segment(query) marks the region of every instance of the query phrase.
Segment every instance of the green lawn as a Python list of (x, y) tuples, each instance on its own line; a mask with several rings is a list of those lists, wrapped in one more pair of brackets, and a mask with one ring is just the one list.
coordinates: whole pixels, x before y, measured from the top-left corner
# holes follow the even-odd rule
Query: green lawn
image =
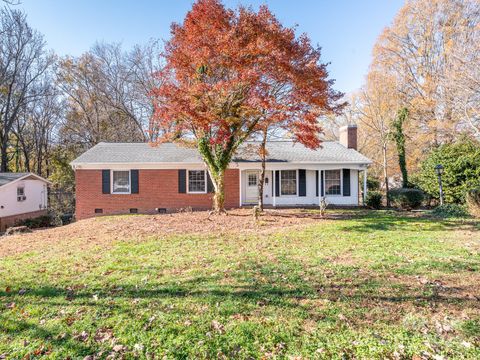
[[(75, 246), (56, 245), (0, 257), (0, 359), (23, 359), (185, 358), (287, 358), (298, 359), (321, 358), (378, 358), (405, 359), (480, 358), (480, 223), (473, 221), (444, 221), (398, 213), (379, 212), (359, 213), (353, 211), (341, 213), (338, 219), (314, 221), (302, 226), (288, 224), (269, 232), (235, 231), (206, 234), (132, 235), (108, 240), (109, 245)], [(122, 218), (111, 217), (88, 222), (101, 228), (103, 222), (116, 222), (122, 227)], [(14, 241), (22, 242), (22, 235)]]

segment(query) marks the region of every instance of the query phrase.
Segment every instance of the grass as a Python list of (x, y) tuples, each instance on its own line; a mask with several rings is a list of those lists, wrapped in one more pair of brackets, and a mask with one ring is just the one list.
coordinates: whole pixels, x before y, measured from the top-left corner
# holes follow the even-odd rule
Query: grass
[[(352, 211), (332, 220), (319, 220), (303, 225), (285, 225), (269, 232), (240, 230), (199, 234), (191, 233), (148, 234), (106, 238), (109, 246), (96, 243), (89, 247), (68, 248), (62, 245), (7, 255), (0, 259), (0, 358), (52, 359), (157, 358), (335, 358), (339, 359), (380, 358), (403, 359), (480, 358), (480, 224), (474, 221), (436, 220), (401, 213), (377, 212), (359, 213)], [(122, 217), (109, 217), (93, 221), (98, 226), (110, 221), (122, 227)]]

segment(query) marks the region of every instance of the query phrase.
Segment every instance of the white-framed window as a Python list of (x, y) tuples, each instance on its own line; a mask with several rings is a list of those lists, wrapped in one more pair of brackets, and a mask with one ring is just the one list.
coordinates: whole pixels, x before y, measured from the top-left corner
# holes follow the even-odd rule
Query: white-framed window
[(130, 171), (128, 170), (112, 170), (112, 182), (111, 180), (112, 186), (112, 194), (130, 194), (131, 192), (131, 186)]
[(17, 200), (18, 202), (25, 201), (26, 199), (25, 193), (25, 189), (24, 186), (18, 186), (17, 189)]
[(248, 186), (257, 186), (257, 184), (258, 178), (256, 173), (249, 173), (248, 176)]
[(328, 195), (341, 195), (341, 170), (325, 170), (325, 194)]
[(188, 170), (187, 185), (187, 192), (190, 193), (206, 193), (207, 191), (207, 183), (206, 170)]
[(280, 190), (281, 195), (285, 196), (290, 195), (297, 195), (297, 170), (281, 170), (280, 173)]

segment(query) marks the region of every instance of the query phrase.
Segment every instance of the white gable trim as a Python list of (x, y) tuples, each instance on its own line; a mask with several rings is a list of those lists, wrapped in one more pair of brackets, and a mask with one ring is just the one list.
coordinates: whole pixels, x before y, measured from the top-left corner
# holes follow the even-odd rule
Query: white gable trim
[(28, 173), (26, 175), (11, 181), (3, 185), (0, 185), (0, 187), (8, 187), (9, 185), (17, 183), (17, 182), (26, 180), (31, 177), (32, 177), (36, 178), (33, 180), (38, 180), (43, 182), (49, 185), (53, 185), (51, 184), (53, 183), (48, 180), (33, 173)]

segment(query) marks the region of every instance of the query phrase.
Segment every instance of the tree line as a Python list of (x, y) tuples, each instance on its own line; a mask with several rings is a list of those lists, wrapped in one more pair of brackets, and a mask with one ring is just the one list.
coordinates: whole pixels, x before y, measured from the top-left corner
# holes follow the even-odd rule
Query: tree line
[(25, 13), (5, 6), (0, 14), (0, 171), (33, 171), (67, 187), (74, 184), (68, 162), (80, 153), (101, 141), (119, 142), (181, 140), (191, 143), (199, 149), (211, 174), (216, 191), (215, 208), (220, 211), (223, 206), (223, 177), (227, 164), (242, 143), (251, 138), (262, 140), (258, 155), (264, 160), (266, 156), (265, 140), (278, 130), (312, 149), (321, 146), (321, 131), (327, 137), (335, 135), (335, 129), (346, 123), (359, 123), (359, 149), (374, 161), (373, 174), (382, 180), (387, 191), (390, 183), (395, 181), (407, 188), (421, 162), (431, 150), (464, 137), (478, 138), (480, 133), (480, 4), (475, 0), (415, 0), (406, 2), (390, 26), (384, 30), (374, 47), (372, 61), (363, 88), (345, 98), (333, 88), (333, 82), (320, 58), (320, 49), (313, 46), (305, 34), (298, 36), (293, 28), (285, 28), (265, 5), (257, 11), (242, 6), (228, 10), (219, 0), (197, 0), (181, 24), (172, 24), (172, 37), (163, 46), (154, 40), (125, 51), (120, 44), (96, 44), (82, 56), (59, 56), (48, 50), (43, 36), (29, 26)]
[(155, 140), (161, 132), (150, 120), (154, 109), (150, 97), (151, 90), (160, 85), (159, 79), (153, 75), (161, 69), (160, 49), (157, 41), (151, 41), (144, 45), (139, 45), (128, 51), (123, 50), (120, 44), (99, 43), (79, 57), (67, 56), (61, 57), (48, 50), (44, 37), (28, 25), (26, 13), (6, 6), (0, 10), (0, 171), (33, 171), (45, 177), (51, 176), (60, 162), (67, 163), (80, 153), (101, 141), (142, 141)]
[(333, 90), (326, 66), (320, 60), (320, 49), (313, 46), (305, 34), (298, 36), (293, 28), (284, 27), (265, 5), (256, 10), (242, 6), (229, 10), (218, 0), (197, 0), (182, 24), (172, 24), (172, 38), (160, 47), (155, 40), (125, 52), (119, 44), (96, 44), (89, 51), (78, 57), (60, 57), (47, 50), (43, 36), (28, 26), (25, 13), (5, 7), (2, 12), (2, 52), (0, 62), (2, 77), (0, 124), (1, 171), (34, 171), (66, 186), (74, 183), (68, 163), (72, 158), (101, 141), (185, 141), (196, 146), (204, 158), (215, 188), (214, 209), (222, 213), (224, 205), (224, 174), (230, 160), (243, 142), (263, 135), (262, 159), (266, 156), (265, 143), (267, 136), (275, 130), (281, 129), (306, 146), (316, 148), (321, 144), (319, 116), (340, 110), (343, 105), (339, 100), (342, 94)]
[(480, 3), (476, 0), (416, 0), (406, 2), (392, 22), (380, 35), (373, 49), (372, 60), (363, 88), (349, 96), (349, 104), (343, 116), (336, 120), (359, 123), (359, 150), (374, 161), (373, 174), (382, 181), (387, 191), (389, 183), (398, 184), (403, 187), (414, 186), (415, 176), (409, 177), (408, 172), (413, 174), (421, 169), (422, 162), (430, 152), (442, 145), (456, 142), (466, 138), (480, 140)]

